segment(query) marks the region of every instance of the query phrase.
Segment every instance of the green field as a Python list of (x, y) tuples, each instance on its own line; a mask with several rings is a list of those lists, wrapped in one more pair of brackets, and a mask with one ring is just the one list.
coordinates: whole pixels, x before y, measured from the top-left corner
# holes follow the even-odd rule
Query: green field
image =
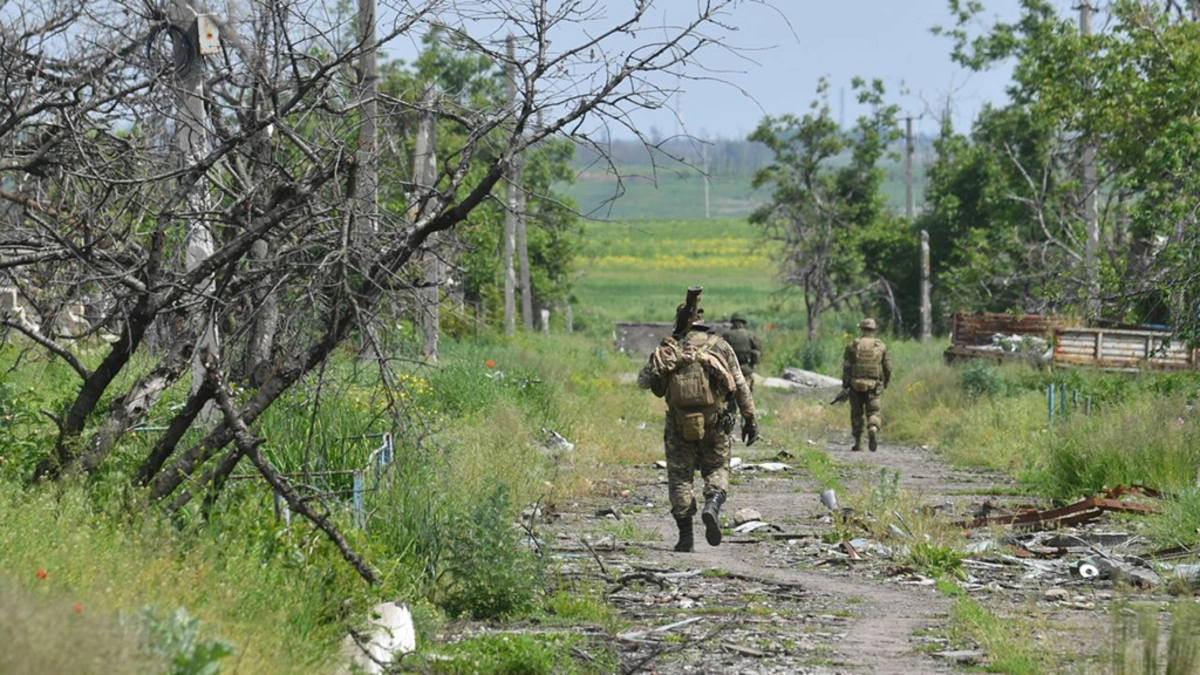
[(617, 321), (670, 321), (688, 285), (704, 286), (704, 305), (710, 316), (720, 319), (740, 310), (757, 322), (779, 321), (796, 311), (795, 299), (780, 294), (777, 271), (769, 245), (761, 241), (758, 231), (744, 220), (647, 220), (624, 222), (594, 222), (586, 224), (586, 244), (575, 291), (581, 316), (586, 316), (590, 325), (608, 326)]
[[(594, 169), (583, 170), (572, 185), (562, 187), (563, 191), (575, 200), (581, 212), (591, 218), (617, 221), (640, 220), (705, 220), (704, 182), (700, 173), (693, 169), (654, 168), (649, 166), (622, 167), (622, 180), (620, 186), (614, 174)], [(743, 219), (768, 198), (769, 192), (752, 189), (750, 171), (730, 174), (714, 173), (710, 179), (709, 210), (712, 219)], [(900, 162), (885, 161), (880, 163), (887, 173), (882, 189), (891, 209), (902, 213), (905, 205), (904, 168)], [(914, 169), (914, 191), (917, 209), (921, 209), (925, 179), (925, 168), (919, 166)], [(614, 199), (622, 188), (624, 193)]]

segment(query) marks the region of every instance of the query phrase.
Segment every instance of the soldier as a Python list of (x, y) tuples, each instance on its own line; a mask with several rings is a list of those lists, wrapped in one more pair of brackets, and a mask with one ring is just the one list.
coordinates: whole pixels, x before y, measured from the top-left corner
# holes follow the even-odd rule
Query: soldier
[(852, 451), (862, 451), (861, 439), (863, 430), (863, 419), (865, 413), (867, 426), (869, 450), (877, 451), (878, 432), (881, 427), (880, 396), (889, 383), (892, 375), (891, 359), (884, 343), (875, 337), (877, 325), (874, 319), (866, 318), (859, 325), (861, 336), (850, 343), (844, 353), (842, 382), (843, 390), (849, 393), (851, 427), (854, 440)]
[(745, 316), (739, 312), (735, 312), (731, 318), (732, 328), (723, 334), (724, 339), (730, 344), (736, 355), (743, 375), (752, 391), (754, 386), (753, 377), (754, 372), (761, 360), (762, 354), (762, 347), (759, 338), (747, 328), (747, 321)]
[(664, 440), (671, 510), (680, 533), (674, 551), (689, 552), (694, 551), (693, 518), (697, 510), (693, 489), (694, 473), (699, 468), (704, 482), (703, 494), (706, 501), (702, 511), (706, 540), (712, 546), (719, 545), (722, 537), (719, 521), (719, 512), (727, 496), (734, 413), (724, 405), (728, 397), (735, 400), (743, 418), (741, 438), (748, 446), (759, 438), (753, 397), (738, 365), (737, 356), (725, 340), (706, 326), (698, 304), (699, 288), (689, 290), (689, 301), (677, 309), (675, 335), (664, 338), (638, 376), (638, 386), (666, 399), (668, 407), (665, 417)]

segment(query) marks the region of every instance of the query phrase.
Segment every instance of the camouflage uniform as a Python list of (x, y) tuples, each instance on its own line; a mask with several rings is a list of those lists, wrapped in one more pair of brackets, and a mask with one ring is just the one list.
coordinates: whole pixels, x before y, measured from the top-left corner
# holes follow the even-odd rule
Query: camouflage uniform
[(842, 382), (843, 388), (849, 389), (849, 397), (852, 434), (854, 438), (853, 451), (861, 450), (861, 439), (864, 429), (864, 416), (868, 432), (870, 449), (874, 451), (877, 446), (877, 432), (882, 428), (880, 396), (889, 383), (892, 375), (892, 365), (890, 356), (883, 342), (874, 337), (876, 325), (873, 319), (865, 319), (860, 325), (863, 335), (850, 343), (844, 351)]
[[(651, 390), (656, 396), (668, 398), (668, 409), (665, 415), (664, 441), (671, 512), (677, 521), (691, 527), (691, 520), (697, 511), (693, 485), (695, 471), (699, 469), (704, 482), (703, 494), (707, 502), (716, 499), (718, 510), (728, 490), (731, 440), (735, 419), (732, 410), (724, 405), (724, 394), (714, 396), (715, 404), (701, 411), (705, 418), (703, 436), (698, 440), (686, 441), (680, 416), (667, 395), (670, 373), (662, 373), (653, 356), (638, 376), (638, 387)], [(698, 347), (709, 343), (708, 353), (718, 360), (731, 377), (734, 387), (729, 396), (735, 400), (742, 416), (753, 423), (756, 413), (750, 388), (737, 365), (737, 356), (726, 341), (702, 326), (695, 326), (679, 345)], [(717, 544), (720, 539), (719, 530), (715, 537)], [(712, 544), (714, 538), (710, 532), (709, 540)]]
[(723, 336), (733, 349), (737, 357), (743, 375), (752, 391), (754, 386), (753, 375), (761, 360), (762, 354), (762, 346), (758, 337), (746, 327), (746, 320), (743, 314), (735, 313), (731, 318), (732, 328), (724, 333)]

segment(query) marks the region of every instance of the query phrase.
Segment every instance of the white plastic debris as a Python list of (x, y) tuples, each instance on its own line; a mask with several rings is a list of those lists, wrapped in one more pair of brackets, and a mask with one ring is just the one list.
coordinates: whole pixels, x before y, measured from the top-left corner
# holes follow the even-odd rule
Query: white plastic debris
[(362, 673), (369, 675), (380, 675), (390, 671), (390, 666), (395, 660), (396, 655), (402, 655), (416, 650), (415, 630), (410, 609), (405, 605), (393, 602), (388, 602), (373, 606), (368, 627), (361, 635), (362, 643), (347, 635), (343, 643), (343, 649), (348, 658), (347, 664), (340, 672), (345, 674)]

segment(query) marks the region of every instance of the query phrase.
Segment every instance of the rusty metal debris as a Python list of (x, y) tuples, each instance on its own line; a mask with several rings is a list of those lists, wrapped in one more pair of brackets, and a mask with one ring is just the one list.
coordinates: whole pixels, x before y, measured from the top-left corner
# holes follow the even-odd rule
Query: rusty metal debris
[[(1015, 528), (1041, 530), (1078, 525), (1095, 521), (1106, 512), (1141, 514), (1160, 514), (1160, 508), (1153, 505), (1105, 497), (1092, 497), (1061, 507), (1044, 510), (1023, 510), (1016, 513), (1004, 513), (996, 515), (986, 515), (969, 520), (955, 521), (954, 526), (971, 529), (995, 524), (1010, 525)], [(1121, 487), (1109, 492), (1109, 494), (1142, 494), (1150, 497), (1149, 492), (1132, 492), (1130, 487)]]

